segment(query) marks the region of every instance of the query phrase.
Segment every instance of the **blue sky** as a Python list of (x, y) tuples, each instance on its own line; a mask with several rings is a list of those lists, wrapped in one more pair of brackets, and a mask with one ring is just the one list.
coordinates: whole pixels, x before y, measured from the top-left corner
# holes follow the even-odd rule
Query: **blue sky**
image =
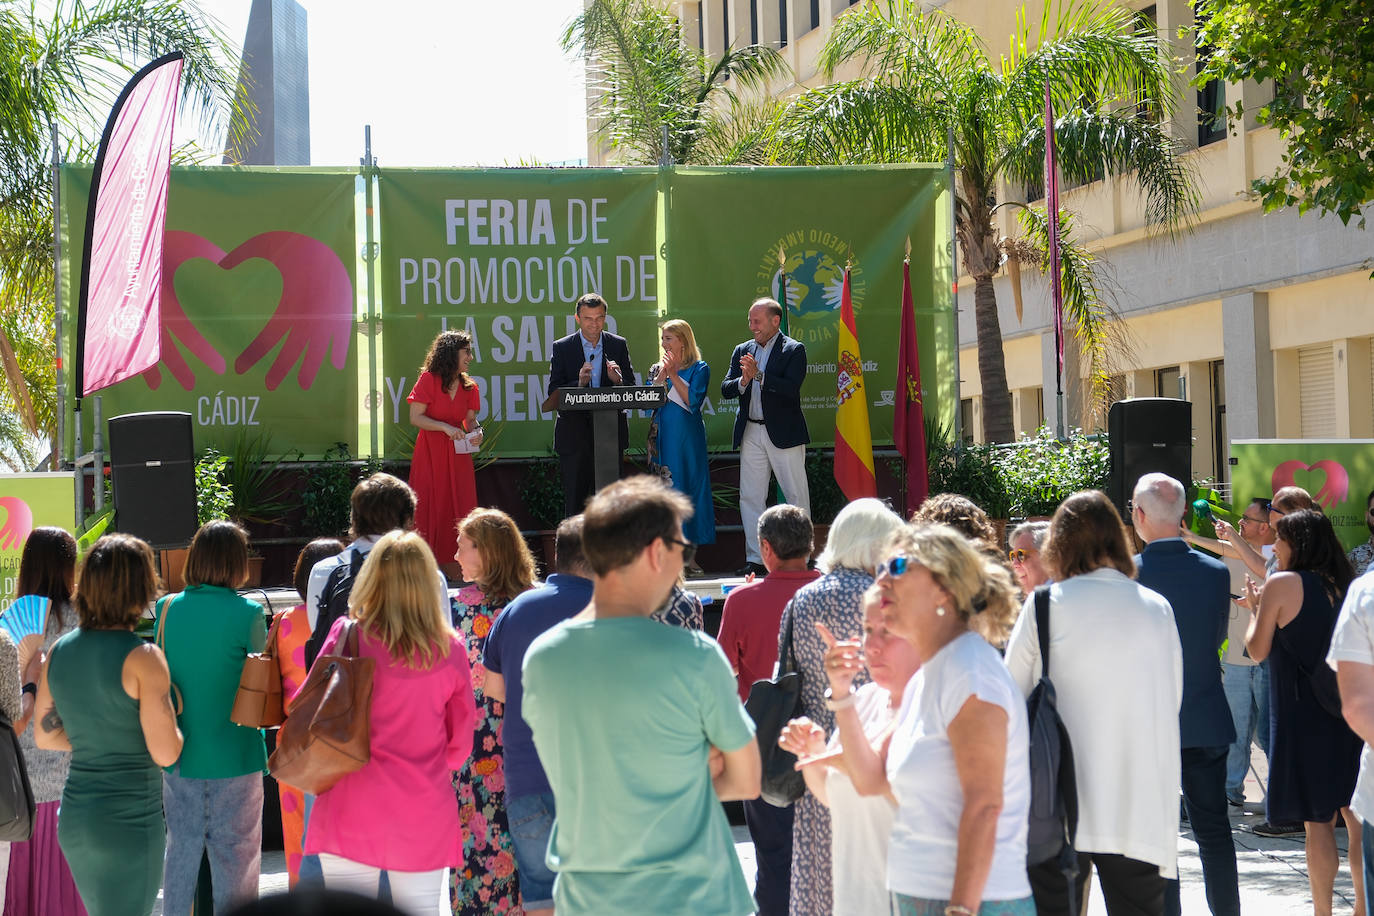
[[(371, 123), (374, 155), (386, 167), (499, 165), (531, 158), (549, 162), (586, 157), (585, 84), (581, 62), (563, 53), (557, 42), (568, 21), (582, 9), (579, 0), (297, 0), (308, 11), (312, 165), (357, 165), (363, 151), (363, 125)], [(251, 0), (202, 0), (201, 7), (219, 20), (235, 44), (242, 43)]]

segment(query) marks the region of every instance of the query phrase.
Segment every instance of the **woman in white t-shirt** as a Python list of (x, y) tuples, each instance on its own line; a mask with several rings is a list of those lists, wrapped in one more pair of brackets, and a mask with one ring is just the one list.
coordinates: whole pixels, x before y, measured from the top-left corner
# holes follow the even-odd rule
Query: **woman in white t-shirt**
[[(798, 756), (809, 791), (831, 811), (831, 852), (835, 916), (887, 916), (890, 912), (890, 897), (886, 889), (887, 852), (896, 808), (890, 796), (862, 797), (857, 793), (844, 766), (838, 729), (827, 741), (823, 728), (805, 717), (790, 721), (780, 737), (779, 744)], [(875, 585), (864, 592), (863, 655), (872, 680), (855, 690), (855, 706), (865, 738), (874, 747), (886, 742), (907, 685), (921, 663), (912, 645), (889, 630), (882, 616), (881, 594)], [(845, 674), (831, 690), (841, 696), (849, 690), (853, 677)]]
[(887, 858), (887, 888), (892, 894), (893, 912), (906, 916), (1035, 916), (1026, 869), (1027, 820), (1030, 797), (1026, 703), (990, 643), (1004, 639), (1017, 613), (1016, 591), (1007, 569), (974, 549), (961, 535), (944, 525), (910, 525), (896, 531), (889, 542), (889, 559), (879, 567), (877, 582), (881, 612), (889, 629), (912, 645), (922, 665), (905, 688), (892, 733), (876, 753), (863, 737), (856, 696), (846, 689), (863, 664), (859, 642), (836, 642), (828, 634), (825, 667), (833, 685), (827, 699), (836, 709), (845, 765), (860, 795), (891, 794), (898, 805)]

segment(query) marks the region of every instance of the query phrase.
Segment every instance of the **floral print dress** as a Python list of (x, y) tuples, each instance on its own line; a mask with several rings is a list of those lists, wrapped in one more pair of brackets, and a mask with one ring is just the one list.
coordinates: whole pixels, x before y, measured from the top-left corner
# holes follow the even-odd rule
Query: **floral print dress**
[(506, 814), (503, 746), (501, 738), (504, 704), (487, 699), (482, 688), (486, 667), (481, 662), (486, 635), (505, 604), (489, 603), (479, 587), (471, 584), (460, 589), (451, 603), (452, 623), (467, 641), (477, 712), (472, 754), (463, 769), (454, 773), (453, 782), (459, 805), (459, 818), (463, 834), (463, 867), (452, 872), (451, 897), (454, 916), (484, 916), (488, 914), (521, 914), (518, 879)]

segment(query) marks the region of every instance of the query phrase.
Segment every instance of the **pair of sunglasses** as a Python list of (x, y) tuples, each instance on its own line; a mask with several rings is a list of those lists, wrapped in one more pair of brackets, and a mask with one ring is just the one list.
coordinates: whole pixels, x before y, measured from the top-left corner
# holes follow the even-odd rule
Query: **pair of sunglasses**
[(1024, 561), (1033, 555), (1036, 551), (1017, 548), (1008, 550), (1008, 558), (1011, 563), (1024, 563)]
[(879, 564), (877, 571), (877, 576), (887, 575), (894, 577), (904, 574), (912, 566), (917, 564), (916, 560), (903, 556), (895, 556)]

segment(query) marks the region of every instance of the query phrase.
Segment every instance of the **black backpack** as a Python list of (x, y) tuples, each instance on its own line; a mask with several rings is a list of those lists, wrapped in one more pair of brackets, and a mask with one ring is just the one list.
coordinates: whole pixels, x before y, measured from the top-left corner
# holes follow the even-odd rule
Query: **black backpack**
[(1057, 711), (1055, 691), (1049, 676), (1050, 608), (1049, 585), (1035, 588), (1035, 610), (1042, 670), (1041, 677), (1027, 700), (1031, 794), (1027, 842), (1027, 864), (1032, 867), (1054, 859), (1068, 882), (1070, 913), (1076, 914), (1074, 883), (1078, 873), (1076, 852), (1074, 848), (1078, 818), (1075, 769), (1070, 737)]
[(348, 602), (355, 579), (366, 557), (365, 552), (354, 550), (348, 563), (339, 564), (330, 573), (320, 594), (316, 622), (305, 648), (307, 670), (315, 662), (335, 620), (348, 616)]
[(36, 807), (27, 773), (26, 762), (17, 736), (7, 715), (0, 709), (0, 799), (0, 840), (8, 842), (26, 842), (32, 838)]

